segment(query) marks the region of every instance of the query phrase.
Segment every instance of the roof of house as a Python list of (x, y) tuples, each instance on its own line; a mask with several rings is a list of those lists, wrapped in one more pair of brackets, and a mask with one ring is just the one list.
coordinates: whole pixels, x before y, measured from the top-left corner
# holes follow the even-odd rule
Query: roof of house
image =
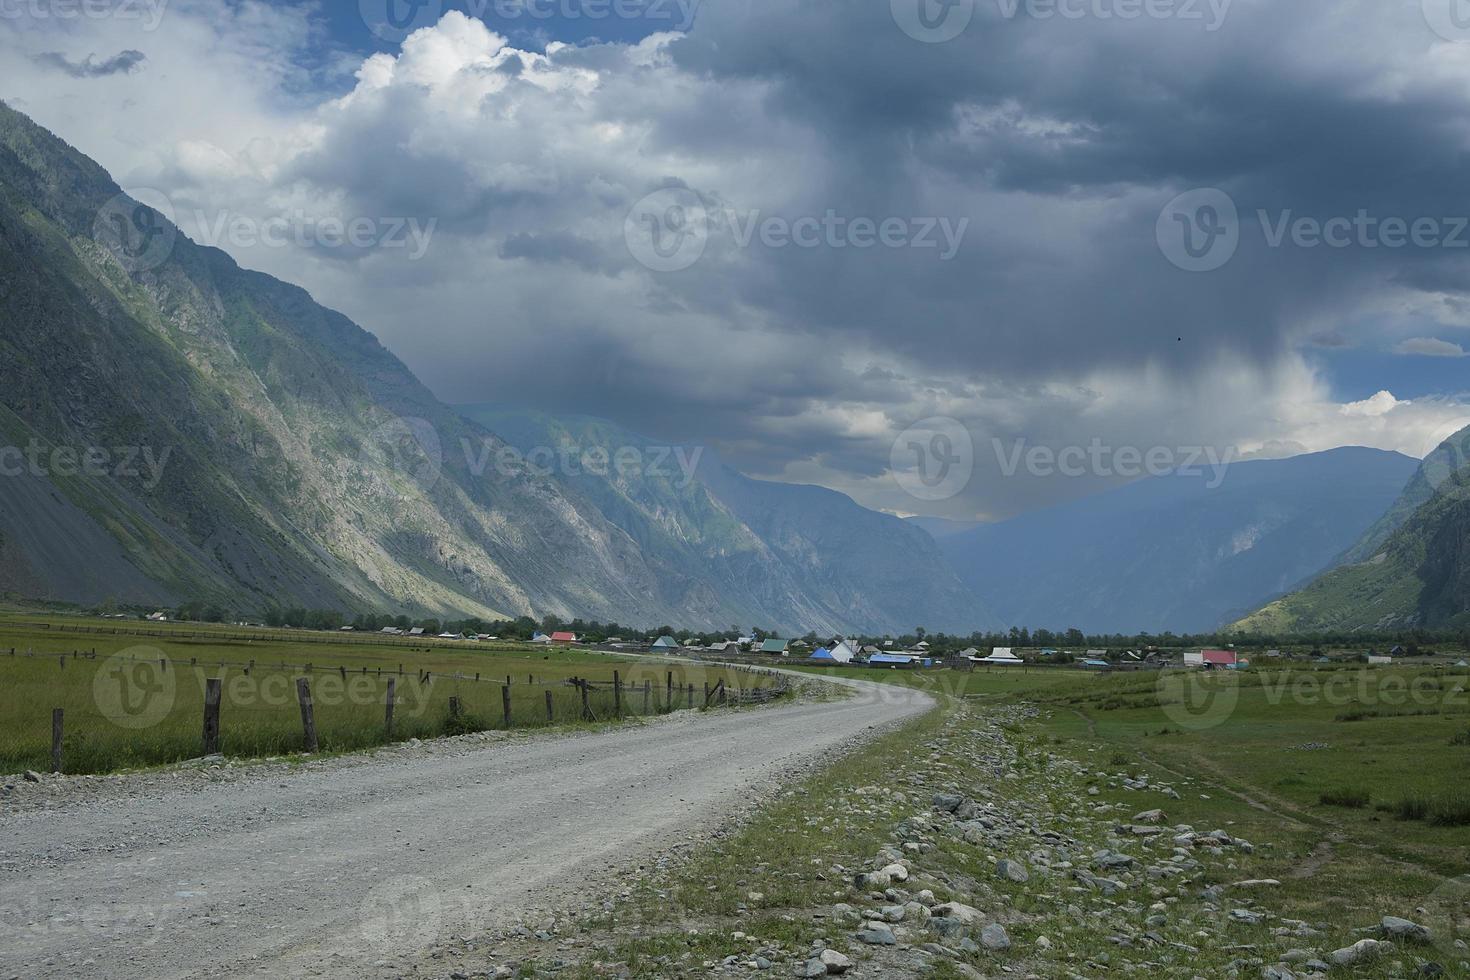
[(555, 642), (576, 642), (577, 639), (576, 634), (566, 631), (556, 631), (551, 634), (551, 639)]
[(409, 635), (416, 636), (425, 634), (425, 627), (412, 627), (409, 631)]
[(1083, 666), (1098, 667), (1112, 667), (1111, 663), (1105, 660), (1091, 659), (1083, 660)]
[(652, 645), (656, 647), (674, 647), (678, 646), (677, 641), (671, 636), (665, 635), (659, 637)]
[(1216, 664), (1232, 664), (1238, 661), (1239, 657), (1236, 651), (1224, 650), (1203, 650), (1202, 655), (1205, 663)]
[(809, 659), (836, 660), (836, 658), (831, 651), (824, 647), (816, 649), (810, 656)]
[(869, 660), (869, 664), (887, 664), (908, 665), (914, 663), (916, 658), (907, 655), (884, 653), (879, 653), (871, 656)]
[(778, 653), (785, 652), (788, 644), (786, 640), (772, 638), (764, 641), (761, 645), (760, 652), (773, 653)]

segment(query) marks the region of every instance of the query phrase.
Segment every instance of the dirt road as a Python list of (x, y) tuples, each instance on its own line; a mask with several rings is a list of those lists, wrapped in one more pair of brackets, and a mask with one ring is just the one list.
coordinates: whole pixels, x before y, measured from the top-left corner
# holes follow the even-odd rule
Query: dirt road
[(908, 689), (854, 682), (859, 692), (853, 699), (734, 712), (686, 713), (608, 733), (439, 743), (309, 764), (234, 767), (221, 779), (204, 770), (88, 784), (86, 794), (62, 791), (45, 807), (0, 808), (0, 980), (16, 977), (383, 976), (447, 938), (502, 924), (610, 877), (611, 870), (704, 834), (782, 779), (791, 777), (834, 749), (925, 710), (933, 701)]

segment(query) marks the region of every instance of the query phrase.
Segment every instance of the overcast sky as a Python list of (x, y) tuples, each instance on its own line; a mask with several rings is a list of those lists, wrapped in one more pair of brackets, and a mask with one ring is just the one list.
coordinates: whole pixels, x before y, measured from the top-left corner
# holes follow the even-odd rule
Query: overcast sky
[[(0, 0), (0, 96), (101, 162), (130, 193), (165, 206), (188, 235), (306, 288), (380, 337), (445, 401), (507, 404), (609, 417), (655, 438), (707, 444), (751, 475), (830, 485), (875, 508), (967, 519), (995, 519), (1098, 489), (1134, 474), (1138, 457), (1185, 463), (1198, 446), (1223, 459), (1365, 445), (1420, 455), (1470, 419), (1470, 167), (1470, 34), (1439, 0), (900, 0), (827, 3), (792, 0), (569, 0), (332, 4), (119, 0), (81, 15), (69, 0)], [(355, 242), (339, 242), (330, 221), (357, 222)]]

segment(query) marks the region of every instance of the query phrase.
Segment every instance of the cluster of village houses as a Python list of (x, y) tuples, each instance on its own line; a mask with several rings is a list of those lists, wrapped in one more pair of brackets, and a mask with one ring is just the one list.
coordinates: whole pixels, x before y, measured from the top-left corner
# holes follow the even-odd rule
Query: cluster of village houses
[[(620, 650), (644, 650), (666, 652), (733, 654), (752, 653), (803, 659), (818, 665), (856, 665), (884, 668), (974, 667), (1003, 667), (1068, 663), (1083, 669), (1133, 671), (1183, 666), (1208, 670), (1241, 670), (1251, 667), (1251, 661), (1235, 649), (1207, 649), (1183, 654), (1182, 661), (1152, 647), (1141, 652), (1130, 650), (1117, 659), (1110, 659), (1108, 651), (1093, 649), (1074, 657), (1071, 651), (1045, 648), (1032, 652), (1029, 659), (1019, 656), (1012, 647), (994, 647), (987, 655), (974, 646), (950, 655), (932, 655), (927, 640), (905, 648), (886, 638), (880, 645), (864, 644), (838, 637), (825, 644), (813, 644), (801, 639), (792, 640), (746, 636), (705, 645), (698, 640), (681, 642), (671, 635), (661, 635), (651, 642), (613, 637), (595, 642), (595, 646)], [(380, 634), (429, 639), (495, 641), (502, 638), (489, 634), (427, 633), (424, 627), (399, 628), (390, 626), (379, 629)], [(574, 631), (535, 632), (531, 643), (564, 646), (585, 642)], [(1370, 650), (1365, 657), (1368, 665), (1390, 665), (1409, 654), (1403, 646), (1395, 646), (1382, 655)], [(1295, 659), (1275, 649), (1264, 651), (1265, 659)], [(167, 613), (157, 612), (145, 618), (152, 621), (168, 621)], [(1316, 655), (1314, 663), (1334, 663), (1334, 658)], [(1461, 659), (1455, 666), (1470, 666), (1470, 662)], [(353, 626), (342, 626), (341, 631), (353, 631)]]

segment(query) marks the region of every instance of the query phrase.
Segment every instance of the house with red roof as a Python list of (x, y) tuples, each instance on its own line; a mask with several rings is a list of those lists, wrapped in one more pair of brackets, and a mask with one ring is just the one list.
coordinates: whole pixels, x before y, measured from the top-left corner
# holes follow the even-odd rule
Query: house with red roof
[(577, 643), (577, 637), (575, 633), (564, 631), (558, 631), (552, 633), (550, 637), (552, 642), (557, 643)]

